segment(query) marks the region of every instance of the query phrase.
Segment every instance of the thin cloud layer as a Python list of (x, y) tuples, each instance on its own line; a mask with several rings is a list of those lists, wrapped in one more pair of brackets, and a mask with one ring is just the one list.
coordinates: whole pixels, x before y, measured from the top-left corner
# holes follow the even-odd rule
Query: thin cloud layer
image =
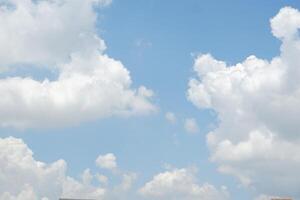
[(188, 118), (186, 119), (185, 119), (184, 123), (184, 127), (187, 132), (190, 133), (195, 133), (199, 131), (199, 129), (196, 119), (192, 118)]
[(300, 25), (300, 12), (290, 7), (285, 7), (270, 21), (273, 35), (282, 41), (280, 55), (269, 61), (251, 55), (244, 61), (233, 66), (229, 66), (223, 61), (216, 60), (211, 54), (200, 55), (195, 61), (194, 69), (199, 77), (190, 79), (188, 93), (188, 99), (200, 109), (212, 109), (217, 112), (220, 123), (216, 129), (207, 135), (207, 142), (211, 151), (211, 160), (219, 164), (219, 172), (236, 176), (244, 186), (249, 187), (260, 193), (265, 193), (280, 196), (289, 196), (300, 197), (299, 189), (300, 181), (298, 170), (300, 166), (300, 128), (299, 124), (300, 104), (300, 42), (298, 32)]
[(8, 0), (1, 3), (0, 16), (0, 45), (0, 67), (3, 71), (12, 69), (16, 66), (23, 67), (34, 66), (58, 71), (58, 76), (56, 80), (47, 80), (39, 81), (29, 77), (8, 77), (0, 79), (0, 92), (3, 97), (0, 101), (0, 126), (6, 127), (10, 126), (20, 128), (54, 126), (63, 126), (110, 116), (126, 116), (149, 113), (156, 110), (150, 99), (153, 95), (152, 91), (142, 86), (136, 89), (131, 88), (132, 81), (128, 71), (120, 61), (115, 60), (104, 53), (106, 47), (103, 40), (98, 36), (95, 25), (97, 18), (94, 7), (98, 5), (107, 5), (112, 1), (97, 1), (89, 0), (85, 1), (75, 0), (34, 1), (30, 0), (19, 1), (13, 0)]
[(176, 123), (177, 119), (176, 115), (172, 112), (168, 112), (165, 114), (165, 118), (169, 123), (174, 124)]

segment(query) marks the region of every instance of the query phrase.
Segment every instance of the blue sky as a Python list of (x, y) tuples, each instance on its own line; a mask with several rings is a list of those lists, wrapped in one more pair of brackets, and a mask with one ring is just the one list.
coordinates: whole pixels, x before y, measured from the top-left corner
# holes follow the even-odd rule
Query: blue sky
[[(167, 164), (175, 168), (182, 168), (194, 166), (198, 168), (197, 178), (201, 183), (208, 182), (218, 188), (225, 185), (230, 193), (230, 199), (252, 199), (263, 191), (242, 186), (237, 177), (220, 173), (217, 169), (219, 164), (209, 160), (210, 154), (206, 139), (207, 133), (218, 127), (217, 111), (213, 109), (198, 109), (187, 97), (188, 83), (190, 79), (196, 77), (193, 66), (198, 54), (211, 53), (216, 59), (225, 61), (229, 66), (245, 60), (250, 55), (269, 60), (280, 54), (281, 41), (271, 34), (270, 19), (276, 15), (282, 7), (289, 6), (300, 10), (300, 2), (295, 0), (285, 1), (241, 1), (191, 0), (181, 1), (133, 0), (129, 1), (119, 0), (113, 0), (110, 6), (104, 7), (95, 7), (97, 18), (96, 27), (98, 35), (105, 41), (107, 48), (105, 53), (115, 60), (119, 60), (129, 70), (133, 89), (144, 85), (155, 93), (152, 99), (153, 104), (157, 106), (158, 110), (151, 114), (128, 117), (117, 116), (93, 119), (70, 125), (46, 128), (42, 127), (32, 127), (21, 129), (10, 127), (5, 127), (0, 130), (0, 138), (11, 136), (22, 139), (34, 153), (34, 159), (48, 163), (52, 163), (59, 159), (64, 159), (68, 165), (67, 175), (78, 178), (84, 169), (89, 168), (94, 172), (98, 170), (94, 163), (97, 156), (112, 152), (117, 157), (118, 165), (123, 169), (139, 174), (135, 188), (141, 187), (155, 175), (164, 171)], [(199, 129), (196, 133), (188, 133), (184, 127), (184, 121), (187, 117), (196, 119)], [(35, 68), (27, 72), (33, 77), (50, 77), (54, 75), (47, 70), (46, 74)], [(166, 112), (173, 112), (176, 116), (176, 123), (172, 124), (165, 117)], [(113, 178), (111, 185), (118, 181)]]

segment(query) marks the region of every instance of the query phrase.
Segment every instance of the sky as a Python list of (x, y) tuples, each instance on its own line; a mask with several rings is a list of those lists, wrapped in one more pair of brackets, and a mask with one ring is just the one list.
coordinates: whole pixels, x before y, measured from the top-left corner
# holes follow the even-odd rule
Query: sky
[(0, 0), (0, 200), (52, 200), (60, 197), (71, 198), (150, 200), (154, 199), (187, 200), (266, 200), (272, 197), (290, 197), (300, 199), (300, 177), (298, 171), (300, 167), (300, 142), (298, 117), (300, 113), (300, 58), (300, 41), (298, 33), (300, 26), (300, 2), (295, 0), (247, 1), (188, 0), (184, 1), (130, 0)]

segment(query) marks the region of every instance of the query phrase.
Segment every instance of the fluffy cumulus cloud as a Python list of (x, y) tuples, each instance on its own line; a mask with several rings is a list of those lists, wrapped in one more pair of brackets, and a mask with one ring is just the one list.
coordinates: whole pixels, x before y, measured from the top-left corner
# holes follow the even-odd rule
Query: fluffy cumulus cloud
[(66, 175), (67, 165), (64, 160), (60, 160), (48, 164), (37, 160), (33, 157), (33, 153), (25, 143), (20, 139), (9, 137), (7, 138), (0, 138), (0, 200), (56, 200), (61, 197), (68, 198), (101, 199), (117, 199), (131, 189), (134, 182), (137, 177), (135, 173), (129, 172), (120, 172), (117, 175), (122, 181), (111, 188), (107, 186), (108, 178), (100, 173), (93, 174), (90, 169), (86, 169), (82, 174), (80, 180)]
[[(198, 199), (209, 200), (224, 200), (229, 199), (229, 193), (224, 185), (219, 189), (207, 183), (201, 185), (197, 183), (196, 176), (196, 168), (191, 168), (173, 169), (154, 176), (152, 180), (147, 183), (137, 191), (134, 185), (137, 178), (137, 173), (124, 171), (117, 167), (118, 171), (114, 173), (111, 173), (106, 176), (98, 172), (92, 172), (89, 168), (83, 171), (79, 178), (75, 178), (67, 175), (67, 163), (63, 160), (59, 160), (52, 163), (46, 163), (36, 160), (33, 153), (23, 140), (12, 137), (0, 138), (0, 200), (56, 200), (60, 198), (76, 198), (105, 200), (128, 199), (159, 199), (194, 200)], [(119, 182), (113, 181), (109, 181), (115, 179), (119, 180)]]
[(112, 170), (116, 169), (117, 168), (117, 164), (115, 155), (111, 153), (110, 153), (103, 155), (99, 155), (95, 162), (97, 163), (95, 164), (101, 168)]
[(299, 198), (300, 177), (298, 171), (300, 167), (300, 128), (299, 124), (300, 104), (300, 41), (298, 32), (300, 27), (300, 12), (290, 7), (285, 7), (270, 21), (273, 35), (282, 42), (280, 55), (270, 60), (261, 59), (252, 55), (242, 62), (230, 67), (223, 61), (219, 61), (209, 54), (201, 55), (196, 59), (194, 67), (197, 77), (189, 81), (188, 99), (200, 109), (212, 109), (218, 114), (219, 122), (218, 127), (207, 135), (207, 142), (211, 151), (211, 160), (219, 164), (219, 171), (236, 176), (244, 186), (250, 187), (260, 193), (265, 193), (277, 196), (292, 196)]
[[(10, 137), (8, 138), (0, 139), (0, 195), (0, 200), (5, 200), (9, 199), (14, 200), (28, 200), (49, 199), (47, 200), (57, 199), (61, 196), (74, 197), (73, 195), (77, 195), (82, 197), (99, 198), (105, 194), (105, 188), (97, 187), (91, 185), (87, 178), (83, 178), (84, 181), (78, 181), (71, 177), (66, 176), (66, 172), (67, 166), (65, 160), (59, 160), (53, 163), (48, 164), (35, 160), (33, 156), (33, 153), (21, 139)], [(86, 171), (84, 177), (88, 176)]]
[(144, 197), (148, 197), (150, 199), (160, 199), (179, 200), (177, 199), (184, 200), (196, 200), (200, 199), (205, 200), (224, 200), (229, 199), (229, 194), (224, 186), (219, 189), (215, 188), (214, 186), (207, 183), (201, 185), (197, 183), (195, 176), (195, 169), (183, 168), (181, 169), (175, 169), (158, 174), (154, 176), (152, 180), (146, 183), (138, 192)]
[(120, 116), (149, 113), (156, 109), (149, 99), (154, 95), (152, 91), (143, 86), (136, 89), (131, 87), (132, 82), (129, 72), (120, 61), (114, 59), (105, 54), (106, 47), (103, 40), (97, 35), (96, 24), (97, 16), (95, 12), (95, 6), (104, 6), (109, 5), (111, 1), (103, 0), (45, 0), (41, 1), (25, 0), (5, 0), (0, 2), (0, 72), (28, 67), (43, 68), (58, 75), (54, 80), (46, 78), (42, 80), (36, 80), (30, 77), (5, 77), (0, 80), (0, 92), (4, 98), (0, 99), (0, 126), (11, 126), (23, 128), (35, 126), (55, 126), (73, 124), (85, 121), (115, 115)]

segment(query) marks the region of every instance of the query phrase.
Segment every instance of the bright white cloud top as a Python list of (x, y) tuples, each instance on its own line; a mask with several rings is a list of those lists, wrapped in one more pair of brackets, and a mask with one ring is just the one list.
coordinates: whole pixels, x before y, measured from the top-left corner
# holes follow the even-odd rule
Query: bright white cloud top
[(212, 185), (206, 183), (202, 185), (198, 184), (195, 177), (195, 170), (191, 168), (184, 168), (180, 169), (175, 169), (158, 174), (154, 176), (152, 180), (146, 183), (139, 191), (141, 195), (147, 197), (151, 197), (151, 199), (164, 199), (175, 200), (179, 199), (190, 200), (200, 200), (198, 199), (207, 200), (224, 200), (229, 199), (229, 194), (226, 188), (227, 187), (223, 187), (219, 190)]
[(101, 168), (112, 170), (117, 168), (117, 164), (115, 155), (111, 153), (110, 153), (103, 155), (99, 155), (97, 159), (96, 160), (96, 165)]
[(207, 135), (207, 142), (211, 151), (211, 160), (219, 164), (219, 170), (224, 173), (234, 175), (246, 186), (253, 187), (258, 191), (275, 195), (300, 197), (299, 189), (300, 181), (299, 171), (300, 167), (300, 128), (299, 124), (300, 106), (300, 42), (299, 38), (300, 18), (300, 11), (289, 7), (281, 8), (277, 15), (271, 19), (271, 26), (273, 35), (282, 41), (280, 56), (273, 58), (271, 61), (260, 59), (255, 56), (250, 56), (244, 61), (233, 66), (228, 66), (225, 62), (216, 60), (210, 54), (200, 55), (195, 61), (194, 69), (199, 77), (189, 80), (188, 99), (200, 109), (206, 108), (216, 110), (220, 122), (219, 127)]
[[(116, 184), (111, 183), (108, 185), (109, 178), (99, 173), (93, 174), (90, 169), (84, 170), (80, 180), (74, 178), (67, 175), (67, 163), (63, 160), (59, 160), (49, 164), (36, 160), (32, 151), (22, 140), (12, 137), (0, 138), (0, 170), (1, 174), (0, 179), (0, 200), (56, 200), (60, 197), (71, 198), (79, 198), (103, 200), (124, 199), (132, 199), (128, 196), (130, 194), (138, 199), (148, 199), (148, 197), (155, 197), (155, 199), (178, 199), (192, 200), (196, 199), (211, 200), (223, 200), (228, 199), (229, 194), (225, 186), (218, 189), (212, 185), (207, 183), (201, 185), (197, 183), (196, 174), (196, 170), (193, 168), (176, 169), (155, 175), (154, 178), (137, 191), (132, 187), (137, 177), (136, 173), (120, 171), (113, 175), (120, 179), (120, 182)], [(102, 157), (110, 168), (115, 161), (116, 157), (112, 154), (107, 154)], [(99, 156), (96, 162), (99, 163)]]
[(9, 77), (0, 79), (0, 92), (2, 97), (0, 101), (0, 126), (10, 126), (22, 128), (41, 126), (62, 126), (114, 115), (119, 116), (150, 113), (156, 109), (149, 99), (154, 95), (152, 91), (142, 86), (137, 89), (131, 88), (132, 81), (129, 72), (120, 61), (115, 60), (104, 53), (106, 47), (103, 40), (98, 36), (95, 24), (97, 16), (93, 8), (98, 5), (103, 6), (108, 5), (112, 1), (78, 0), (70, 0), (38, 1), (26, 0), (22, 1), (14, 0), (7, 0), (1, 3), (0, 12), (0, 64), (1, 71), (6, 71), (16, 67), (41, 67), (59, 72), (56, 80), (50, 80), (46, 79), (42, 81), (35, 80), (30, 77)]
[(118, 177), (121, 182), (111, 186), (107, 186), (108, 178), (102, 174), (99, 173), (93, 174), (90, 169), (84, 170), (80, 180), (74, 178), (67, 175), (67, 164), (64, 160), (60, 160), (48, 164), (37, 160), (33, 157), (33, 153), (27, 145), (20, 139), (11, 137), (7, 138), (0, 138), (0, 170), (1, 174), (0, 179), (0, 200), (56, 200), (61, 197), (70, 198), (101, 199), (118, 199), (126, 194), (131, 188), (136, 178), (136, 174), (131, 172), (121, 172), (113, 175)]
[(52, 200), (57, 199), (62, 196), (67, 197), (101, 198), (105, 195), (106, 189), (100, 186), (92, 186), (90, 182), (93, 177), (88, 170), (83, 173), (82, 181), (75, 180), (75, 179), (66, 175), (67, 165), (65, 161), (61, 160), (48, 164), (35, 160), (33, 156), (33, 153), (21, 139), (10, 137), (8, 138), (0, 139), (0, 169), (1, 173), (0, 180), (0, 200), (36, 200), (44, 198), (43, 200), (47, 199)]

